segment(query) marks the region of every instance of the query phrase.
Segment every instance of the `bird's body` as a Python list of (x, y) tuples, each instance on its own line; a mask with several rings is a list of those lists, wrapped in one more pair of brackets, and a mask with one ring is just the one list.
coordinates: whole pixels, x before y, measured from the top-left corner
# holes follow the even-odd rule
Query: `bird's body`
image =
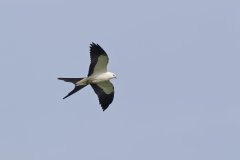
[(91, 76), (84, 78), (76, 83), (76, 86), (86, 85), (90, 84), (94, 84), (110, 80), (114, 78), (115, 78), (113, 73), (109, 72), (104, 72), (106, 73), (103, 73), (96, 75)]
[(74, 83), (75, 87), (70, 93), (63, 98), (64, 99), (75, 93), (81, 89), (88, 85), (91, 85), (96, 94), (98, 95), (99, 101), (103, 110), (103, 111), (112, 103), (114, 96), (114, 87), (110, 81), (111, 79), (116, 78), (116, 74), (107, 71), (108, 57), (105, 51), (97, 44), (92, 43), (90, 47), (91, 64), (90, 65), (89, 70), (88, 77), (80, 78), (57, 78), (60, 80), (65, 80), (63, 81)]

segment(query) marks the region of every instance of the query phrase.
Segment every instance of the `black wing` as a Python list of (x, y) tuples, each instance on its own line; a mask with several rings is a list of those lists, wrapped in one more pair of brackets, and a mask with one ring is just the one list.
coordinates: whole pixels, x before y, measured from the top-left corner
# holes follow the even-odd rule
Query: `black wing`
[(106, 82), (103, 82), (95, 84), (91, 84), (92, 87), (95, 92), (98, 96), (99, 102), (100, 103), (103, 110), (103, 111), (107, 109), (110, 104), (112, 103), (114, 96), (114, 88), (113, 84), (109, 81), (104, 81)]
[(92, 43), (90, 46), (90, 53), (91, 63), (89, 67), (88, 77), (89, 76), (96, 74), (107, 72), (107, 66), (109, 59), (106, 53), (98, 44)]

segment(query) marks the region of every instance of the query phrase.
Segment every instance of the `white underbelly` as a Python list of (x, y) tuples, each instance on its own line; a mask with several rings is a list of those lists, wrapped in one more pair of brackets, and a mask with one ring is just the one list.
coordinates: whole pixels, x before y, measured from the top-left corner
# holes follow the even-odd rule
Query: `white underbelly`
[(94, 79), (90, 82), (93, 83), (98, 83), (106, 81), (108, 81), (108, 79)]
[(109, 80), (109, 76), (108, 78), (105, 74), (100, 74), (102, 75), (93, 76), (95, 77), (90, 77), (91, 81), (91, 83), (97, 83), (107, 81)]

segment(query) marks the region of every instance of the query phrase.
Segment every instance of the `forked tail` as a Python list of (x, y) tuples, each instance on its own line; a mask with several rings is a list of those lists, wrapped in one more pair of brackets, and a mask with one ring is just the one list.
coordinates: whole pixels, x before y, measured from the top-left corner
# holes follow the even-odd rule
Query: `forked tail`
[(85, 78), (59, 78), (57, 79), (62, 80), (66, 82), (70, 82), (74, 84), (75, 86), (76, 87), (63, 98), (64, 99), (70, 96), (78, 91), (88, 85), (84, 85), (76, 86), (76, 83)]

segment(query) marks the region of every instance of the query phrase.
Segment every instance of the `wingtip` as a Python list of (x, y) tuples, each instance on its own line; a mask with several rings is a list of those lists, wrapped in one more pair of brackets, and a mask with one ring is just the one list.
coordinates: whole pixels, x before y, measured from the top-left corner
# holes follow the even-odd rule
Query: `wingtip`
[(101, 107), (104, 113), (104, 111), (109, 107), (105, 107), (101, 106)]
[(97, 43), (92, 42), (90, 45), (90, 47), (99, 46)]

